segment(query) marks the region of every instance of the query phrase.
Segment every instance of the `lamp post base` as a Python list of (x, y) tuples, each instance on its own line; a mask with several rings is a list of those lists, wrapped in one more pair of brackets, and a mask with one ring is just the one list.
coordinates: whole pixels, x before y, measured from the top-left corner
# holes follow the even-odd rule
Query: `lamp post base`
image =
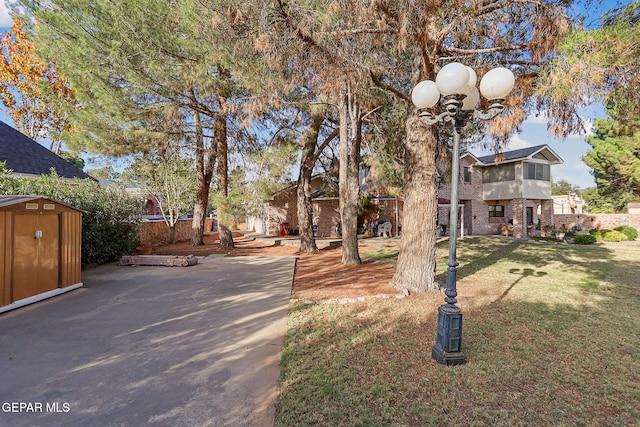
[(436, 343), (432, 349), (432, 356), (438, 363), (446, 365), (460, 365), (466, 362), (465, 356), (461, 349), (462, 335), (462, 313), (458, 307), (446, 304), (439, 307), (438, 312), (438, 325)]
[(432, 348), (432, 358), (436, 360), (440, 364), (450, 366), (461, 365), (466, 363), (466, 358), (463, 352), (446, 352), (442, 349), (435, 345)]

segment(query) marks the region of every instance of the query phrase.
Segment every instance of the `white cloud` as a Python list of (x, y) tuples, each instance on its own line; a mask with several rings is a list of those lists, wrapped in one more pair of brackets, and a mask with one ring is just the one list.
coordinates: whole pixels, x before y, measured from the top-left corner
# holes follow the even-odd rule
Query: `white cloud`
[(509, 144), (506, 150), (512, 150), (530, 147), (534, 146), (519, 135), (517, 134), (511, 137)]
[(583, 121), (584, 132), (575, 132), (569, 135), (568, 135), (567, 139), (571, 139), (586, 140), (587, 135), (588, 136), (593, 135), (593, 120), (588, 119), (584, 117), (580, 117)]
[(0, 0), (0, 27), (11, 27), (13, 23), (9, 11), (6, 6), (4, 0)]

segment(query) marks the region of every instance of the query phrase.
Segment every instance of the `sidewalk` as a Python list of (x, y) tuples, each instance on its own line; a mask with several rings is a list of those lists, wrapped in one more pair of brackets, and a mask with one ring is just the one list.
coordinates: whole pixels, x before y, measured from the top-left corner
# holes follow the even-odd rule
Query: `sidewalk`
[(286, 329), (287, 312), (295, 265), (295, 257), (230, 257), (208, 256), (192, 267), (123, 267), (112, 264), (83, 272), (84, 287), (66, 294), (0, 315), (0, 425), (29, 426), (260, 426), (272, 426), (279, 374), (279, 357)]

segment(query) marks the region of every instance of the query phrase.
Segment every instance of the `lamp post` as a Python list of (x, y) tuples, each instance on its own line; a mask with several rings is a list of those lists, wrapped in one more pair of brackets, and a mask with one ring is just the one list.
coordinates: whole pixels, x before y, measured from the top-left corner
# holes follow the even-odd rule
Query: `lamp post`
[[(465, 363), (465, 356), (462, 350), (462, 311), (455, 305), (457, 301), (456, 278), (458, 263), (456, 258), (458, 207), (459, 158), (460, 154), (460, 132), (470, 118), (485, 120), (493, 119), (504, 110), (503, 104), (505, 97), (512, 91), (516, 79), (511, 71), (503, 67), (494, 68), (485, 74), (480, 83), (480, 91), (476, 88), (477, 76), (473, 69), (460, 63), (449, 63), (440, 70), (435, 81), (426, 80), (417, 84), (412, 90), (412, 101), (419, 110), (419, 116), (422, 122), (428, 125), (449, 122), (453, 125), (452, 167), (449, 226), (450, 230), (449, 250), (445, 299), (446, 304), (441, 305), (438, 310), (438, 321), (436, 343), (432, 349), (432, 357), (439, 363), (447, 365), (457, 365)], [(484, 111), (474, 109), (480, 100), (480, 92), (488, 101), (489, 107)], [(439, 103), (441, 112), (431, 112)]]

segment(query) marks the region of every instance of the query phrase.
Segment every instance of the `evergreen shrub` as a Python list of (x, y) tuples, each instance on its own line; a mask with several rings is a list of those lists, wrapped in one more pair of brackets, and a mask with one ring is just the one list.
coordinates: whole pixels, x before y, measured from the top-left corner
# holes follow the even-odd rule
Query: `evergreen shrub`
[(615, 242), (624, 241), (628, 240), (628, 239), (627, 235), (619, 231), (613, 230), (606, 230), (608, 231), (604, 232), (602, 236), (604, 241), (609, 242)]
[(591, 229), (589, 232), (589, 234), (595, 238), (597, 242), (601, 242), (604, 240), (603, 237), (603, 233), (609, 230), (605, 230)]
[(576, 235), (574, 238), (574, 242), (575, 244), (586, 245), (593, 244), (596, 242), (596, 238), (593, 235), (589, 234), (582, 234), (580, 235)]
[(619, 231), (627, 236), (628, 240), (635, 240), (638, 236), (638, 232), (635, 228), (628, 226), (619, 226), (614, 229), (615, 231)]

